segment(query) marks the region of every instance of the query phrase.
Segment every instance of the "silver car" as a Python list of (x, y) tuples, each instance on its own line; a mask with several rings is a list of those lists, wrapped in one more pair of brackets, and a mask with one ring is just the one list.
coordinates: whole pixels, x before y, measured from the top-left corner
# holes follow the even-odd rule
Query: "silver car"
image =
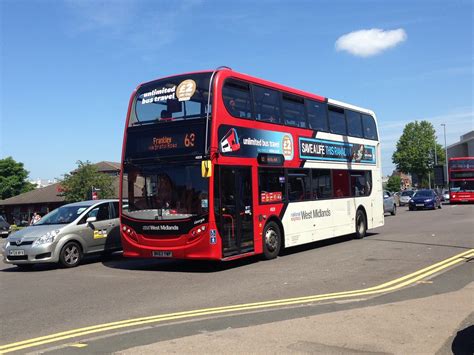
[(65, 267), (76, 267), (81, 261), (84, 254), (99, 252), (109, 252), (121, 249), (118, 209), (119, 205), (118, 200), (93, 200), (73, 203), (62, 206), (46, 215), (35, 224), (13, 233), (8, 237), (3, 252), (4, 262), (26, 268), (38, 263), (59, 263)]
[(383, 194), (383, 202), (384, 214), (387, 213), (391, 213), (391, 215), (396, 215), (397, 209), (396, 203), (393, 196), (390, 192), (386, 191), (384, 191)]
[(405, 190), (401, 192), (399, 201), (399, 205), (402, 206), (407, 205), (414, 194), (416, 192), (413, 190)]

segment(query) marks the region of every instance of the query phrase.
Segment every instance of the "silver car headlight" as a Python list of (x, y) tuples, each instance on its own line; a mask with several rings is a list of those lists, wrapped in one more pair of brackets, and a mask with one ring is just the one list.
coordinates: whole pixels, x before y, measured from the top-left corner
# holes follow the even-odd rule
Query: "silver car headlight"
[(40, 237), (34, 241), (32, 246), (34, 247), (49, 243), (53, 243), (55, 239), (55, 237), (59, 234), (60, 230), (52, 230), (54, 231), (50, 231)]

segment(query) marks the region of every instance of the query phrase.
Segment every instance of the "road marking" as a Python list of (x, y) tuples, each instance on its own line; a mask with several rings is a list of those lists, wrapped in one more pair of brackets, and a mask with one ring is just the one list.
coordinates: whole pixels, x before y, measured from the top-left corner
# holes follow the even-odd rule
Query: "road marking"
[(8, 344), (0, 346), (0, 354), (3, 354), (81, 336), (129, 327), (167, 321), (235, 312), (302, 304), (360, 296), (371, 295), (393, 291), (418, 282), (441, 271), (474, 257), (474, 248), (422, 269), (410, 274), (376, 286), (363, 289), (324, 294), (269, 301), (202, 309), (151, 316), (119, 321), (76, 329)]
[(81, 343), (74, 343), (76, 344), (71, 344), (70, 347), (81, 348), (87, 347), (88, 345), (89, 344)]

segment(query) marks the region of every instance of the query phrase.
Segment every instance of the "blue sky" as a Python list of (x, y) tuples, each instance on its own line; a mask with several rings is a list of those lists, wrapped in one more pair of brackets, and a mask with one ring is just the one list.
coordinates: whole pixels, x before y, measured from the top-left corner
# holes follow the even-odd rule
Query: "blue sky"
[[(374, 110), (378, 117), (383, 147), (383, 174), (392, 172), (391, 155), (406, 123), (424, 119), (434, 123), (439, 143), (444, 144), (441, 123), (446, 123), (448, 145), (457, 141), (460, 135), (474, 129), (473, 98), (473, 1), (233, 1), (90, 1), (86, 0), (50, 1), (2, 0), (0, 4), (1, 27), (0, 158), (9, 156), (24, 163), (32, 178), (59, 178), (76, 167), (75, 161), (119, 161), (126, 111), (131, 92), (141, 82), (169, 75), (226, 65), (238, 71)], [(381, 31), (356, 32), (373, 29)]]

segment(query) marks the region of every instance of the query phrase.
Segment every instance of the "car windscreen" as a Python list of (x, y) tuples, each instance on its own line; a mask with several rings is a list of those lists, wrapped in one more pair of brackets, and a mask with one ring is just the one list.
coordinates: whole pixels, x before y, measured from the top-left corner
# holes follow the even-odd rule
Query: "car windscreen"
[(414, 192), (412, 191), (403, 191), (401, 195), (402, 196), (413, 196)]
[(84, 205), (76, 205), (74, 206), (63, 206), (49, 213), (43, 217), (36, 223), (34, 225), (41, 225), (62, 224), (68, 224), (75, 220), (76, 218), (90, 206)]
[(202, 118), (206, 116), (209, 90), (209, 84), (211, 73), (199, 73), (172, 77), (155, 81), (142, 85), (138, 90), (135, 97), (129, 122), (129, 126), (139, 125), (145, 123), (167, 122), (179, 120)]
[(423, 190), (416, 192), (417, 193), (413, 196), (416, 197), (433, 197), (433, 192), (428, 190)]

